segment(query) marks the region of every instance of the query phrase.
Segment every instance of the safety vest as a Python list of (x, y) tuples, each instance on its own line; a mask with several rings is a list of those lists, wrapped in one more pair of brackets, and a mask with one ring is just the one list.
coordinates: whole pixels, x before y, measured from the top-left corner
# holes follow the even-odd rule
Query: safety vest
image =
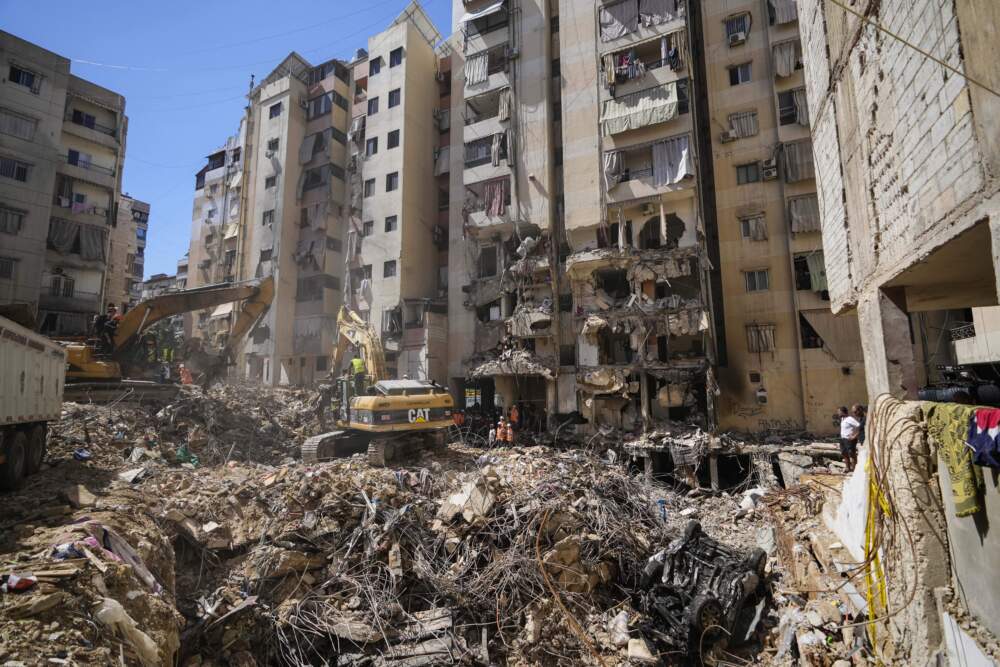
[(354, 358), (351, 360), (352, 370), (355, 375), (360, 374), (364, 374), (365, 370), (365, 363), (362, 359), (358, 358)]

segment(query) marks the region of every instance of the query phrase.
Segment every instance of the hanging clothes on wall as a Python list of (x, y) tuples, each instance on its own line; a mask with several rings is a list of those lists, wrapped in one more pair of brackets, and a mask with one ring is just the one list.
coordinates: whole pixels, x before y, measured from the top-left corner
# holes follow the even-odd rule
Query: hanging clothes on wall
[(973, 465), (972, 451), (966, 444), (970, 422), (974, 420), (976, 407), (951, 403), (934, 403), (927, 409), (927, 431), (933, 442), (938, 446), (940, 455), (946, 465), (955, 505), (955, 516), (960, 517), (970, 516), (982, 510), (980, 495), (982, 483), (981, 469)]
[(686, 178), (693, 175), (691, 164), (689, 148), (689, 139), (686, 134), (653, 144), (652, 149), (653, 175), (653, 185), (659, 187), (665, 185), (676, 185)]
[(623, 174), (623, 151), (609, 151), (604, 153), (604, 175), (606, 191), (609, 191), (621, 182)]
[(800, 126), (809, 127), (809, 118), (808, 105), (805, 88), (799, 88), (792, 91), (796, 114), (796, 121)]
[(773, 56), (776, 76), (783, 78), (790, 76), (795, 71), (796, 65), (801, 56), (800, 46), (798, 41), (794, 40), (773, 45)]
[(1000, 409), (994, 408), (978, 408), (970, 420), (968, 434), (968, 445), (972, 451), (972, 461), (975, 465), (996, 468), (1000, 468)]
[(510, 119), (511, 96), (511, 92), (510, 88), (504, 88), (499, 92), (498, 115), (497, 117), (499, 121), (506, 121)]
[(484, 51), (479, 53), (469, 56), (465, 65), (465, 81), (467, 85), (475, 85), (483, 82), (488, 79), (488, 53)]

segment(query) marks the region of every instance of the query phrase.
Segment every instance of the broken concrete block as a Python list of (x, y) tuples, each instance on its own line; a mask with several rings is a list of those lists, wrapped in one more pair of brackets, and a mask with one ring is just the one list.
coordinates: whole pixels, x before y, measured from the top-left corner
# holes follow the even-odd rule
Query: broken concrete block
[(629, 660), (633, 660), (642, 664), (655, 664), (659, 661), (652, 653), (648, 645), (643, 638), (628, 640), (628, 656)]
[(201, 529), (200, 540), (208, 549), (229, 549), (231, 542), (231, 535), (228, 528), (213, 521), (204, 524)]
[(78, 484), (68, 487), (63, 490), (62, 494), (65, 499), (74, 509), (78, 509), (86, 507), (93, 507), (96, 503), (97, 498), (84, 485)]
[(697, 514), (697, 508), (693, 507), (689, 507), (684, 509), (679, 512), (680, 516), (684, 517), (688, 517)]

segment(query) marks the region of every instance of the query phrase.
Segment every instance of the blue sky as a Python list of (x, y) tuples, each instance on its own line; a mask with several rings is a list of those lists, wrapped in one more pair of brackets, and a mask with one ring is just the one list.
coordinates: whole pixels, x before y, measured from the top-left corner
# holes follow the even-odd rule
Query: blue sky
[[(145, 268), (146, 278), (154, 273), (175, 273), (177, 260), (188, 250), (194, 177), (209, 153), (237, 130), (251, 73), (263, 78), (290, 50), (296, 50), (313, 64), (335, 57), (350, 59), (358, 47), (364, 47), (368, 36), (386, 27), (405, 7), (409, 0), (366, 0), (358, 3), (341, 0), (241, 0), (237, 2), (174, 0), (170, 2), (128, 0), (82, 3), (48, 0), (0, 0), (2, 29), (73, 60), (72, 73), (125, 95), (129, 126), (123, 188), (129, 195), (152, 204)], [(442, 35), (450, 30), (451, 0), (420, 0)]]

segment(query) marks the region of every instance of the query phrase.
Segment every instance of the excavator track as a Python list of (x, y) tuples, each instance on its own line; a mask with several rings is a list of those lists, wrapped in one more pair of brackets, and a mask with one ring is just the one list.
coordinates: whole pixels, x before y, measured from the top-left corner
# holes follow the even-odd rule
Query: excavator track
[(302, 445), (300, 450), (303, 463), (312, 464), (349, 456), (358, 453), (365, 452), (370, 445), (369, 439), (366, 434), (351, 430), (338, 430), (310, 437)]
[(395, 444), (390, 440), (383, 438), (374, 438), (369, 442), (368, 449), (368, 460), (370, 465), (378, 467), (384, 467), (393, 461), (395, 457)]
[(119, 382), (67, 382), (64, 387), (64, 401), (71, 402), (100, 404), (121, 403), (167, 404), (176, 398), (180, 390), (180, 385), (138, 380), (127, 380)]

